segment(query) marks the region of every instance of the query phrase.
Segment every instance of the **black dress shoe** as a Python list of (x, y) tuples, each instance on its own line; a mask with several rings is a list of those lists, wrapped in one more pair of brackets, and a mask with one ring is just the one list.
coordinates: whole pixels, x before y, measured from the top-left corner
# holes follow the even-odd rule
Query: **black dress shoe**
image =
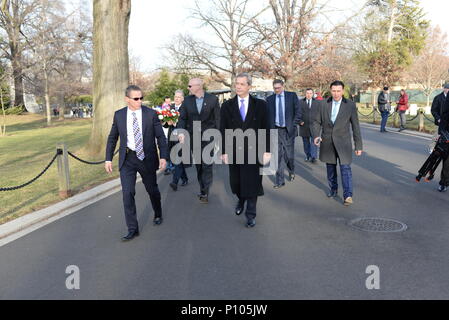
[(188, 185), (188, 180), (184, 180), (186, 181), (182, 181), (181, 186), (185, 186)]
[(294, 181), (295, 177), (295, 174), (293, 173), (289, 173), (289, 180), (290, 182)]
[(246, 224), (246, 227), (249, 228), (253, 228), (256, 224), (255, 219), (249, 219)]
[(327, 195), (327, 197), (332, 198), (338, 197), (337, 196), (337, 192), (338, 194), (337, 190), (331, 190)]
[(172, 182), (172, 183), (169, 184), (170, 186), (173, 190), (173, 191), (177, 191), (178, 186), (176, 185), (178, 184), (176, 184)]
[(154, 225), (158, 225), (162, 224), (163, 220), (163, 218), (161, 217), (157, 217), (153, 219), (153, 223)]
[(278, 189), (286, 185), (284, 184), (286, 183), (281, 183), (283, 184), (277, 184), (273, 186), (275, 188), (273, 189)]
[(311, 161), (311, 163), (316, 163), (317, 159), (316, 161), (316, 158), (312, 158)]
[(132, 231), (134, 232), (129, 232), (126, 236), (122, 237), (121, 241), (128, 241), (133, 239), (134, 237), (139, 236), (139, 231)]
[(242, 211), (243, 213), (244, 208), (244, 204), (242, 204), (239, 200), (238, 202), (235, 209), (235, 214), (237, 215), (241, 215)]
[(206, 195), (201, 195), (199, 198), (200, 203), (204, 204), (208, 204), (208, 196)]

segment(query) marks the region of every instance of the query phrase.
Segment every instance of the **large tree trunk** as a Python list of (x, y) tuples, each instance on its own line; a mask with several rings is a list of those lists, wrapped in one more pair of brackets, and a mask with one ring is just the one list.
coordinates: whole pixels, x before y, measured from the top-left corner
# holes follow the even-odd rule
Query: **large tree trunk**
[(23, 74), (22, 67), (21, 55), (14, 46), (11, 46), (11, 59), (12, 71), (14, 83), (14, 106), (24, 106), (23, 87)]
[(44, 64), (44, 88), (44, 93), (46, 109), (47, 117), (47, 126), (50, 126), (52, 118), (51, 120), (52, 113), (50, 101), (49, 86), (48, 73)]
[(89, 152), (94, 155), (100, 155), (104, 153), (106, 142), (112, 123), (114, 111), (124, 106), (124, 96), (125, 90), (129, 83), (128, 31), (129, 21), (131, 9), (131, 0), (93, 0), (94, 29), (94, 59), (93, 96), (94, 118), (91, 137), (88, 147)]

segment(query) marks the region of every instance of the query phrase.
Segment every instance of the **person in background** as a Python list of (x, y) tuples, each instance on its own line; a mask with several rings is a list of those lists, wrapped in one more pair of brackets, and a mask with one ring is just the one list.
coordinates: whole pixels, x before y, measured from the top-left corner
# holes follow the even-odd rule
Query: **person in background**
[(388, 87), (384, 87), (382, 92), (379, 94), (378, 99), (378, 107), (379, 111), (381, 114), (382, 119), (381, 121), (380, 132), (387, 132), (386, 127), (391, 108), (391, 99), (389, 89)]
[(406, 129), (406, 114), (405, 114), (409, 107), (408, 104), (408, 96), (404, 89), (402, 89), (401, 92), (399, 99), (397, 103), (397, 107), (396, 111), (398, 112), (400, 119), (400, 127), (399, 132), (400, 132)]
[[(181, 162), (181, 163), (174, 165), (174, 169), (172, 182), (170, 183), (170, 187), (175, 191), (177, 191), (179, 179), (181, 179), (181, 186), (186, 186), (188, 183), (188, 177), (186, 173), (185, 167), (191, 165), (187, 165)], [(184, 94), (182, 90), (176, 90), (174, 98), (174, 103), (171, 109), (179, 112), (181, 107), (184, 100)], [(178, 123), (173, 123), (169, 129), (169, 137), (171, 137)], [(174, 142), (169, 140), (168, 142), (170, 151), (177, 142), (175, 140)]]
[(306, 156), (305, 161), (315, 163), (317, 156), (317, 147), (313, 141), (313, 136), (311, 130), (311, 126), (313, 118), (313, 114), (318, 108), (319, 102), (313, 98), (314, 94), (314, 90), (310, 88), (306, 90), (306, 97), (300, 100), (300, 118), (299, 122), (300, 128), (300, 136), (303, 138), (304, 152)]

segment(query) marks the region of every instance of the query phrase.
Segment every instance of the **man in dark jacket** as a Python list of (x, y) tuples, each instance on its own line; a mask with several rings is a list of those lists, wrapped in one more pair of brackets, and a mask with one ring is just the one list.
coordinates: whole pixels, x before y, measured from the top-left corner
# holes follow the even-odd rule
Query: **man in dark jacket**
[(320, 102), (313, 98), (314, 94), (314, 90), (310, 88), (306, 90), (306, 94), (305, 98), (300, 100), (300, 118), (299, 122), (300, 126), (300, 135), (303, 139), (304, 151), (306, 156), (305, 161), (310, 161), (315, 164), (317, 155), (317, 147), (313, 141), (313, 136), (311, 131), (311, 127), (313, 118), (313, 113), (318, 109)]
[(284, 82), (279, 79), (273, 80), (273, 88), (275, 93), (267, 98), (268, 112), (269, 110), (270, 128), (278, 130), (278, 140), (279, 144), (278, 157), (278, 169), (276, 173), (274, 189), (278, 189), (285, 185), (285, 179), (284, 172), (287, 167), (289, 174), (289, 181), (293, 181), (295, 177), (294, 168), (294, 149), (295, 139), (298, 134), (297, 124), (299, 123), (299, 100), (296, 93), (287, 91), (284, 90)]
[[(236, 96), (233, 98), (223, 103), (221, 110), (221, 121), (220, 130), (223, 138), (222, 143), (222, 159), (225, 164), (229, 164), (230, 185), (233, 194), (237, 196), (238, 200), (235, 212), (239, 216), (243, 211), (246, 202), (247, 206), (245, 214), (247, 219), (246, 227), (251, 228), (255, 226), (257, 198), (264, 194), (262, 183), (262, 175), (260, 171), (263, 165), (267, 163), (271, 159), (270, 148), (270, 138), (267, 106), (265, 101), (252, 97), (249, 93), (252, 82), (252, 78), (248, 73), (243, 73), (236, 76), (235, 80)], [(265, 131), (265, 143), (259, 143), (259, 131)], [(248, 137), (240, 139), (235, 137), (240, 133), (249, 135)]]
[[(441, 105), (440, 111), (435, 110), (434, 118), (436, 116), (438, 117), (439, 129), (440, 135), (443, 131), (445, 132), (449, 132), (449, 95), (446, 94), (443, 105)], [(441, 178), (439, 184), (438, 191), (443, 192), (447, 192), (449, 185), (449, 157), (443, 161), (442, 169), (441, 174)], [(445, 89), (449, 90), (449, 85), (445, 85)]]
[[(202, 161), (202, 155), (203, 149), (213, 141), (213, 137), (208, 141), (194, 141), (194, 129), (199, 123), (201, 126), (201, 132), (196, 132), (195, 135), (199, 134), (201, 138), (205, 130), (212, 129), (219, 129), (220, 123), (220, 105), (217, 97), (208, 93), (204, 93), (204, 87), (203, 80), (198, 78), (194, 78), (189, 81), (188, 89), (189, 88), (191, 95), (186, 97), (180, 109), (180, 115), (177, 128), (187, 130), (190, 136), (190, 145), (196, 165), (198, 179), (200, 186), (200, 193), (197, 195), (201, 203), (207, 204), (209, 191), (213, 178), (213, 164), (207, 164)], [(199, 159), (195, 158), (196, 153), (196, 144), (201, 144), (198, 157)], [(180, 143), (183, 143), (185, 138), (183, 134), (178, 135)]]
[(389, 89), (388, 87), (384, 87), (383, 91), (379, 94), (378, 99), (378, 108), (382, 118), (381, 123), (380, 132), (387, 132), (387, 130), (385, 129), (391, 109), (391, 99)]
[(355, 147), (355, 154), (361, 157), (363, 148), (359, 122), (355, 103), (343, 97), (344, 89), (344, 83), (340, 81), (336, 81), (331, 84), (331, 91), (332, 97), (321, 104), (315, 114), (312, 129), (315, 144), (320, 146), (320, 161), (327, 163), (327, 173), (330, 190), (327, 197), (336, 197), (338, 189), (337, 176), (337, 158), (340, 164), (341, 173), (342, 177), (344, 205), (348, 206), (353, 203), (352, 171), (350, 165), (352, 162), (352, 155), (353, 149), (351, 139), (351, 128)]
[(440, 125), (441, 117), (446, 101), (449, 91), (449, 83), (448, 83), (443, 86), (443, 91), (434, 98), (432, 103), (431, 112), (435, 120), (435, 125), (439, 126)]
[(154, 213), (154, 225), (160, 225), (162, 221), (161, 197), (157, 182), (156, 170), (165, 169), (168, 152), (167, 141), (160, 122), (155, 111), (146, 107), (142, 106), (143, 94), (139, 87), (132, 85), (125, 90), (127, 106), (115, 112), (112, 127), (107, 140), (105, 160), (105, 171), (112, 174), (112, 161), (117, 142), (120, 136), (119, 161), (119, 167), (126, 223), (128, 228), (128, 234), (121, 239), (124, 241), (128, 241), (139, 235), (139, 227), (136, 213), (135, 196), (136, 176), (138, 171), (141, 176), (144, 186), (150, 197)]

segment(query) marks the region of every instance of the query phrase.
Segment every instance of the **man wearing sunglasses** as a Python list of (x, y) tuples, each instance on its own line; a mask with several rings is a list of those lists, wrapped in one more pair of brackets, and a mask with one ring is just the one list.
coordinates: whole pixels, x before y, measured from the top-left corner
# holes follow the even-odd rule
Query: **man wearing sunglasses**
[[(105, 168), (107, 173), (112, 173), (112, 160), (118, 139), (120, 136), (119, 161), (119, 167), (126, 223), (128, 228), (128, 234), (122, 238), (122, 241), (128, 241), (139, 235), (139, 230), (136, 212), (135, 191), (137, 172), (141, 175), (144, 186), (150, 197), (154, 213), (154, 224), (159, 226), (162, 222), (161, 195), (157, 183), (156, 170), (165, 169), (168, 156), (168, 145), (161, 124), (155, 111), (146, 107), (142, 107), (143, 94), (141, 89), (137, 86), (131, 85), (126, 89), (125, 98), (127, 106), (115, 112), (112, 127), (107, 142)], [(159, 155), (156, 148), (159, 147)]]

